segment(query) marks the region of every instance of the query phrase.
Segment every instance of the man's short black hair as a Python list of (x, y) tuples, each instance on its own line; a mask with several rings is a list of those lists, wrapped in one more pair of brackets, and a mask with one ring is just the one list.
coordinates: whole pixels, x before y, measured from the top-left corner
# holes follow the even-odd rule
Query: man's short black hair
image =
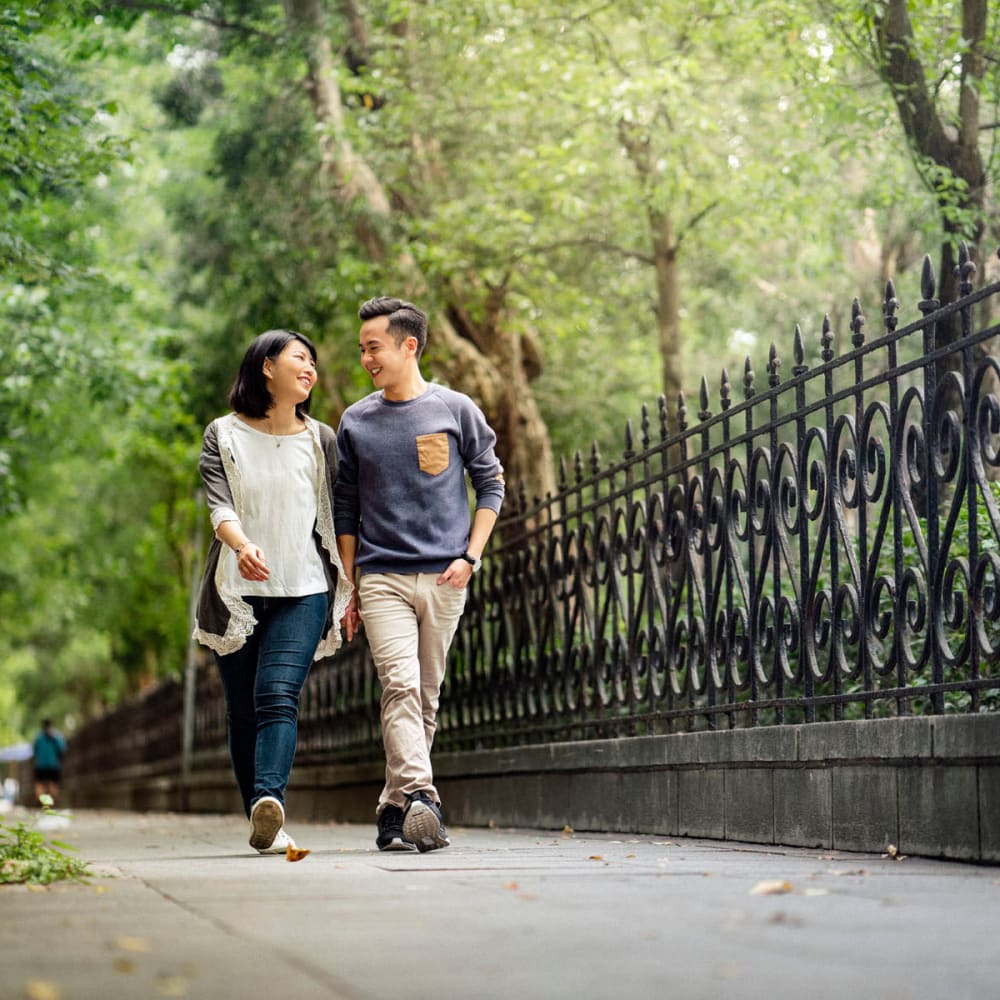
[(380, 316), (388, 316), (388, 331), (399, 346), (410, 335), (417, 340), (416, 356), (419, 361), (426, 344), (428, 325), (427, 315), (413, 303), (391, 296), (380, 296), (368, 300), (362, 304), (359, 310), (359, 317), (363, 322)]

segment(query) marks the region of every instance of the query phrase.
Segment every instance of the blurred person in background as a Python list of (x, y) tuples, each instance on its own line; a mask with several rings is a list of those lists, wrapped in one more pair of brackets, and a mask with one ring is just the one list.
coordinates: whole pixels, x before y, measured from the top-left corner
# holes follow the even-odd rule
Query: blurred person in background
[(33, 742), (35, 797), (41, 802), (43, 796), (48, 796), (52, 799), (50, 805), (55, 805), (58, 798), (61, 773), (62, 759), (66, 751), (66, 740), (53, 726), (51, 720), (45, 719)]

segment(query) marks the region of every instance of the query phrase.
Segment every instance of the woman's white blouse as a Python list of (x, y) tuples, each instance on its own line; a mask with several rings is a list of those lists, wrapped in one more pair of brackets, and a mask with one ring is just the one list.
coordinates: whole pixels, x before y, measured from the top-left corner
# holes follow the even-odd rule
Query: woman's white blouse
[(233, 421), (231, 446), (242, 474), (243, 514), (241, 525), (246, 536), (262, 550), (270, 575), (266, 581), (249, 581), (240, 576), (234, 552), (224, 555), (227, 590), (247, 596), (295, 597), (327, 592), (328, 586), (322, 562), (313, 537), (317, 513), (316, 490), (317, 463), (312, 434), (307, 431), (294, 435), (275, 436), (256, 430), (238, 419)]

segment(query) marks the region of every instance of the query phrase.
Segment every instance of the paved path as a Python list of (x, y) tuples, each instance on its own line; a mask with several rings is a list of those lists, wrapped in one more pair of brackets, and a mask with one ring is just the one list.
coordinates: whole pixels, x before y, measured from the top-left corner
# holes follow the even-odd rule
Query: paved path
[[(1000, 868), (649, 836), (564, 834), (521, 830), (453, 829), (453, 847), (426, 855), (380, 854), (373, 847), (374, 827), (290, 823), (290, 832), (312, 853), (299, 863), (253, 854), (246, 846), (246, 823), (237, 817), (82, 812), (58, 835), (78, 847), (100, 875), (88, 885), (59, 884), (42, 891), (0, 886), (0, 998), (119, 1000), (150, 997), (399, 1000), (600, 1000), (623, 997), (732, 1000), (964, 1000), (1000, 998)], [(754, 893), (764, 881), (789, 884), (781, 894)]]

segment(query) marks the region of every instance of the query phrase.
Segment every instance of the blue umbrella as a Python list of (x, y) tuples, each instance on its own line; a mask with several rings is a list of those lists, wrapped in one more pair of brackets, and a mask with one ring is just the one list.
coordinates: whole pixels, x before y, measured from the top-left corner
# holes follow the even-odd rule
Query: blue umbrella
[(27, 760), (33, 757), (33, 747), (31, 743), (27, 742), (20, 742), (1, 748), (0, 749), (0, 762), (14, 762)]

